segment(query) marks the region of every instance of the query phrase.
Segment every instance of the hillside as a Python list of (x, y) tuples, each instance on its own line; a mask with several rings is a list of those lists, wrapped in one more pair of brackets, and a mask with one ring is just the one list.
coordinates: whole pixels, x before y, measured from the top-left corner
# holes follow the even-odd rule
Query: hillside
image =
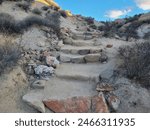
[(58, 112), (82, 112), (87, 113), (95, 112), (99, 113), (108, 112), (131, 112), (135, 113), (142, 112), (150, 112), (150, 51), (150, 13), (137, 15), (133, 17), (106, 22), (102, 21), (97, 21), (90, 17), (86, 17), (79, 15), (68, 16), (64, 10), (59, 10), (56, 8), (37, 3), (33, 4), (31, 0), (22, 1), (20, 0), (0, 0), (0, 83), (0, 112), (23, 112), (27, 113), (36, 112), (45, 112), (49, 113)]

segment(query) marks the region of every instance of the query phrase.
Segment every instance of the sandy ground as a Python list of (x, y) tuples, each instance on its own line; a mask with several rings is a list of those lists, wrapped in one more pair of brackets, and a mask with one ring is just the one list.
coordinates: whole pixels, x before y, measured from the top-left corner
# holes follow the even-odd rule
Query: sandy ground
[(13, 113), (24, 113), (37, 112), (37, 111), (30, 107), (22, 101), (22, 97), (26, 92), (28, 88), (28, 83), (26, 79), (26, 77), (24, 73), (20, 67), (17, 67), (10, 72), (11, 73), (4, 74), (1, 76), (0, 77), (0, 112), (3, 113), (8, 113), (6, 112)]

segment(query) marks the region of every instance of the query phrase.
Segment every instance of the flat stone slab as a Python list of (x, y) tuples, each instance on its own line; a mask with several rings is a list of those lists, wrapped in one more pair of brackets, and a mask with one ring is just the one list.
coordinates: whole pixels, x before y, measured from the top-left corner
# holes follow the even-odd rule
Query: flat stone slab
[(43, 101), (46, 106), (51, 110), (54, 112), (59, 113), (92, 113), (90, 112), (97, 113), (104, 113), (109, 112), (107, 105), (103, 96), (104, 95), (99, 95), (101, 96), (87, 97), (75, 97), (69, 98), (62, 100), (57, 100), (51, 99)]
[(97, 94), (96, 87), (96, 83), (93, 82), (73, 80), (69, 79), (71, 80), (62, 79), (55, 77), (52, 78), (48, 81), (47, 82), (46, 86), (44, 90), (44, 99), (64, 99), (73, 97), (86, 96), (93, 96)]
[(22, 97), (24, 98), (22, 98), (24, 102), (25, 102), (30, 106), (34, 108), (40, 112), (44, 112), (43, 113), (45, 112), (45, 107), (42, 101), (43, 99), (43, 90), (33, 90), (27, 93), (27, 94)]
[(52, 100), (44, 101), (44, 104), (51, 110), (57, 113), (86, 113), (90, 112), (91, 101), (90, 98), (82, 97), (72, 97), (74, 98), (70, 98), (63, 100)]
[(97, 81), (98, 83), (97, 79), (98, 79), (100, 74), (105, 71), (108, 70), (108, 66), (110, 70), (109, 64), (92, 63), (84, 64), (80, 64), (64, 63), (62, 64), (56, 69), (55, 73), (57, 77), (61, 78), (70, 79), (82, 80)]

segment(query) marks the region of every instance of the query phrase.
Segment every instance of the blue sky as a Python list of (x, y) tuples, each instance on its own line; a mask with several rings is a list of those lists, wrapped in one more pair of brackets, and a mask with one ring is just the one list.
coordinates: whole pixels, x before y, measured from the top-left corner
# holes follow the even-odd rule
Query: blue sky
[(128, 16), (132, 16), (136, 14), (148, 12), (150, 12), (150, 0), (55, 0), (62, 8), (63, 9), (72, 11), (73, 14), (80, 14), (84, 16), (89, 16), (93, 17), (97, 20), (105, 21), (106, 20), (113, 20), (119, 18), (127, 17)]

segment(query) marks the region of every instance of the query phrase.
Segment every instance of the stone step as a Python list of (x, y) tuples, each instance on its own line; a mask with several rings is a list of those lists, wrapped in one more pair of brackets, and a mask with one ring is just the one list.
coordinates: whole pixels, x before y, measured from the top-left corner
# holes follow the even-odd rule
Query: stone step
[(70, 63), (68, 62), (77, 63), (85, 63), (84, 56), (82, 55), (76, 55), (70, 54), (60, 53), (60, 61), (64, 63)]
[(61, 51), (68, 54), (68, 53), (73, 54), (77, 54), (84, 55), (89, 54), (98, 53), (103, 51), (103, 48), (100, 46), (76, 46), (66, 45), (62, 47), (61, 46)]
[(96, 83), (93, 82), (83, 81), (70, 80), (62, 79), (55, 77), (52, 78), (48, 81), (46, 86), (44, 90), (44, 100), (49, 99), (64, 99), (79, 96), (92, 96), (97, 95), (96, 88)]
[(69, 62), (74, 63), (85, 63), (96, 62), (100, 62), (101, 56), (102, 55), (97, 53), (93, 54), (82, 55), (72, 54), (60, 53), (60, 61), (64, 63), (71, 63)]
[(87, 32), (75, 31), (77, 32), (72, 32), (72, 38), (75, 40), (90, 40), (96, 37), (99, 37), (101, 35), (100, 32)]
[(84, 33), (80, 34), (81, 33), (77, 34), (79, 33), (73, 33), (72, 38), (75, 40), (90, 40), (94, 38), (92, 37), (94, 36), (90, 35)]
[(64, 44), (78, 46), (91, 46), (96, 44), (97, 43), (93, 40), (74, 40), (71, 38), (68, 38), (64, 39)]
[[(105, 71), (109, 70), (108, 69), (108, 64), (91, 63), (83, 64), (78, 64), (68, 63), (64, 63), (62, 64), (57, 68), (55, 72), (56, 76), (62, 79), (71, 79), (83, 81), (91, 81), (98, 82), (99, 80), (99, 75)], [(111, 70), (111, 67), (110, 68)]]

